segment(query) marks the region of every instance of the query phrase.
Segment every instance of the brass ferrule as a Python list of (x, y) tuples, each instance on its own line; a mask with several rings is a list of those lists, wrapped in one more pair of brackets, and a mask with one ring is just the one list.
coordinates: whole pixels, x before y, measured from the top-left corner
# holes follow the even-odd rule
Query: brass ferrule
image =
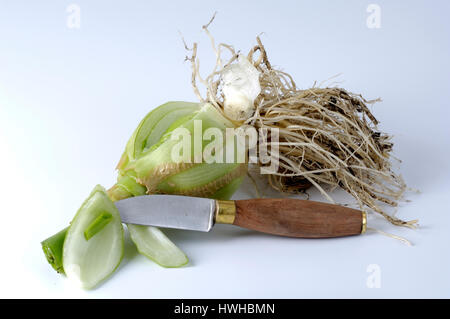
[(367, 228), (367, 213), (364, 211), (362, 211), (362, 223), (361, 234), (364, 234), (366, 232)]
[(225, 224), (233, 224), (235, 219), (236, 213), (236, 209), (235, 202), (231, 200), (216, 200), (215, 221), (216, 223)]

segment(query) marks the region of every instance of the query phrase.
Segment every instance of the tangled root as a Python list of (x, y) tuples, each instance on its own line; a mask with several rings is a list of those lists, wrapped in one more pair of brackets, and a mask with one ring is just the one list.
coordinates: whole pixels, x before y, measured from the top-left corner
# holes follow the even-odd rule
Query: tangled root
[[(355, 198), (361, 209), (376, 211), (394, 225), (416, 228), (416, 221), (404, 221), (390, 215), (381, 207), (382, 203), (393, 207), (397, 206), (407, 187), (401, 176), (392, 171), (391, 154), (393, 145), (391, 137), (377, 129), (378, 122), (367, 106), (374, 103), (378, 100), (369, 101), (358, 95), (337, 87), (326, 88), (314, 87), (304, 90), (298, 89), (293, 79), (288, 73), (272, 68), (259, 36), (256, 44), (246, 56), (260, 73), (261, 92), (255, 101), (255, 113), (241, 125), (251, 125), (256, 128), (279, 128), (279, 168), (276, 173), (267, 175), (268, 181), (273, 188), (281, 192), (294, 193), (300, 192), (311, 186), (315, 186), (330, 202), (334, 202), (328, 191), (339, 186)], [(224, 68), (236, 61), (239, 55), (230, 45), (220, 44), (216, 47), (214, 40), (207, 28), (214, 18), (203, 28), (209, 37), (216, 55), (216, 64), (210, 75), (203, 79), (199, 72), (199, 61), (197, 57), (197, 43), (193, 47), (190, 59), (192, 66), (192, 83), (194, 90), (200, 101), (211, 103), (222, 111), (224, 103), (221, 88), (221, 73)], [(206, 98), (202, 97), (197, 86), (198, 81), (206, 87)], [(224, 50), (231, 54), (225, 63), (221, 56)]]

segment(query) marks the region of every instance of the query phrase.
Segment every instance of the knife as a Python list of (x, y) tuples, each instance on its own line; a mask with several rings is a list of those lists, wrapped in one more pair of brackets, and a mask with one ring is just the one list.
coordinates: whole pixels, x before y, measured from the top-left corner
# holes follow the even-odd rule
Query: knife
[(116, 201), (116, 206), (124, 223), (209, 232), (216, 223), (223, 224), (230, 224), (265, 233), (290, 237), (311, 238), (321, 238), (338, 237), (362, 234), (366, 229), (367, 220), (365, 212), (337, 205), (298, 199), (277, 199), (273, 198), (238, 200), (217, 200), (204, 198), (174, 195), (144, 195)]

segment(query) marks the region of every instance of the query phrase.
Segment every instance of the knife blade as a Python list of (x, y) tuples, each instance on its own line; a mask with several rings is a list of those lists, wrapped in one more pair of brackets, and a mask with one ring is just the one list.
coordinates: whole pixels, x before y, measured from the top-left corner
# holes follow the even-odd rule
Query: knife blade
[(124, 199), (116, 202), (123, 223), (209, 232), (215, 223), (230, 224), (270, 234), (292, 237), (311, 238), (324, 238), (357, 235), (365, 232), (367, 220), (365, 212), (337, 205), (298, 199), (280, 199), (272, 198), (241, 200), (221, 200), (175, 195), (145, 195)]
[(163, 227), (207, 232), (210, 231), (214, 223), (215, 200), (203, 198), (174, 195), (144, 195), (125, 199), (116, 202), (116, 206), (119, 210), (122, 221), (125, 223)]

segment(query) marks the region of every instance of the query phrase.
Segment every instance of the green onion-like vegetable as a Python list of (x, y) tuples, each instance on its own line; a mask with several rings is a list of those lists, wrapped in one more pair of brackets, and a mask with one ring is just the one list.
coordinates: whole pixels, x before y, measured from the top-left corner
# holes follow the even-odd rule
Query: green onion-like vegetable
[[(129, 140), (117, 167), (119, 174), (116, 184), (106, 192), (96, 189), (84, 204), (69, 228), (62, 231), (42, 242), (42, 246), (48, 261), (59, 272), (65, 272), (70, 277), (78, 278), (84, 287), (90, 288), (116, 269), (116, 259), (112, 262), (105, 260), (95, 259), (95, 263), (86, 262), (96, 251), (100, 257), (107, 253), (118, 257), (118, 250), (112, 238), (107, 238), (108, 230), (118, 223), (115, 213), (111, 212), (115, 201), (134, 196), (159, 193), (198, 196), (220, 199), (230, 198), (240, 185), (247, 170), (246, 163), (195, 163), (195, 157), (199, 155), (197, 150), (192, 147), (190, 154), (189, 163), (173, 161), (172, 151), (179, 141), (173, 135), (177, 128), (185, 128), (189, 133), (192, 146), (194, 145), (194, 131), (198, 129), (197, 124), (201, 121), (201, 134), (210, 127), (223, 131), (227, 128), (231, 128), (235, 125), (225, 118), (216, 108), (209, 104), (181, 102), (170, 102), (160, 106), (148, 114), (140, 123)], [(128, 225), (131, 238), (140, 252), (163, 267), (180, 267), (188, 262), (186, 255), (165, 236), (162, 231), (154, 227)], [(94, 197), (102, 196), (102, 201), (96, 201), (95, 212), (85, 207)], [(222, 152), (223, 145), (219, 145), (214, 152)], [(101, 245), (96, 245), (101, 238), (105, 239)], [(81, 251), (92, 253), (82, 256)], [(202, 149), (208, 141), (202, 141)]]

